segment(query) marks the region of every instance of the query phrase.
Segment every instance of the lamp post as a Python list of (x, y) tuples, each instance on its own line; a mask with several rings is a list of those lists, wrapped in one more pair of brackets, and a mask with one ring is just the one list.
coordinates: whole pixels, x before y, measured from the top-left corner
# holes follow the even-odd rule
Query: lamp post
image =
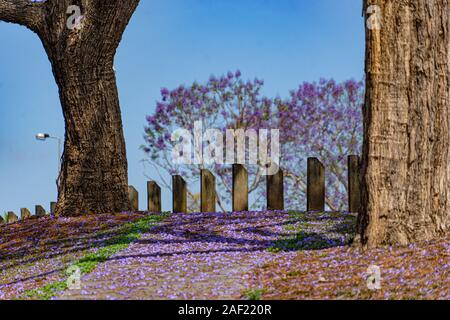
[(37, 140), (41, 141), (45, 141), (48, 139), (50, 139), (57, 140), (58, 146), (58, 175), (61, 169), (61, 155), (62, 143), (62, 139), (59, 137), (49, 135), (51, 134), (43, 133), (39, 133), (35, 136)]

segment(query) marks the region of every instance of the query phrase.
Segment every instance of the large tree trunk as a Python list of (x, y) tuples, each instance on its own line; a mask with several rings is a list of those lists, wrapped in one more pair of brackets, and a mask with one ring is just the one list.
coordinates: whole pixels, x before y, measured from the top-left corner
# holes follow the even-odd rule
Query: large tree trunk
[(358, 221), (358, 227), (363, 245), (370, 247), (395, 244), (406, 245), (413, 242), (428, 240), (449, 234), (450, 225), (450, 173), (449, 134), (450, 118), (449, 47), (450, 43), (449, 24), (449, 0), (365, 0), (365, 8), (376, 4), (381, 10), (381, 29), (366, 28), (366, 80), (367, 84), (364, 120), (365, 128), (364, 133), (362, 206)]
[[(38, 34), (48, 55), (58, 87), (66, 126), (65, 145), (58, 185), (58, 203), (56, 209), (56, 215), (73, 216), (94, 213), (118, 212), (130, 209), (127, 190), (127, 161), (118, 96), (113, 68), (114, 56), (124, 31), (139, 2), (135, 0), (110, 0), (106, 1), (68, 0), (50, 0), (38, 3), (31, 3), (26, 0), (0, 0), (0, 20), (21, 24), (26, 26)], [(67, 22), (71, 14), (69, 6), (78, 5), (83, 16), (78, 28), (69, 28)]]
[(69, 70), (64, 66), (54, 66), (54, 72), (57, 78), (66, 126), (65, 145), (61, 172), (59, 179), (59, 194), (56, 212), (63, 215), (75, 215), (91, 213), (117, 212), (129, 209), (127, 191), (127, 164), (124, 139), (117, 91), (114, 72), (111, 64), (107, 66), (99, 66), (95, 69), (79, 67), (74, 70)]

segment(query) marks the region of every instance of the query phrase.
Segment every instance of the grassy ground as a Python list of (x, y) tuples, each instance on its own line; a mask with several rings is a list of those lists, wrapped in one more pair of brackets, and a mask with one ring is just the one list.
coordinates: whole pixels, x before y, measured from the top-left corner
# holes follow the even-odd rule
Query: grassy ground
[[(403, 247), (386, 247), (364, 252), (349, 245), (354, 235), (355, 215), (343, 213), (262, 212), (228, 214), (213, 213), (174, 215), (160, 223), (168, 215), (150, 215), (142, 213), (128, 213), (56, 219), (49, 217), (0, 226), (0, 299), (48, 299), (56, 297), (84, 299), (97, 297), (125, 299), (142, 298), (173, 299), (204, 299), (237, 298), (254, 300), (267, 299), (450, 299), (450, 242), (449, 238)], [(75, 293), (65, 289), (70, 267), (76, 267), (81, 271), (85, 287)], [(381, 289), (372, 291), (367, 287), (368, 269), (371, 265), (379, 267), (381, 274)]]
[(70, 268), (78, 267), (82, 275), (89, 273), (100, 263), (105, 261), (113, 254), (124, 249), (165, 216), (163, 215), (147, 215), (140, 213), (121, 213), (123, 214), (99, 215), (93, 215), (84, 217), (55, 219), (48, 217), (24, 221), (0, 227), (0, 299), (49, 299), (67, 287), (66, 281), (70, 274)]
[[(58, 299), (118, 299), (122, 300), (137, 299), (183, 299), (192, 300), (239, 299), (242, 291), (249, 288), (245, 274), (272, 259), (274, 255), (267, 250), (272, 244), (285, 234), (283, 227), (290, 216), (283, 212), (265, 212), (215, 213), (203, 213), (173, 214), (127, 248), (119, 252), (82, 279), (81, 287), (77, 290), (67, 290)], [(256, 291), (255, 298), (259, 297)]]

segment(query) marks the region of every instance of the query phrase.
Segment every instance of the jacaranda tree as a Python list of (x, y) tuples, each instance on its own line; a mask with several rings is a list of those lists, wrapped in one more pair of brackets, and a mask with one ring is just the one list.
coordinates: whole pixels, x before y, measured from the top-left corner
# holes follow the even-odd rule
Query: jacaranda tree
[[(362, 136), (362, 114), (363, 86), (361, 82), (349, 81), (337, 83), (333, 80), (322, 80), (318, 83), (304, 83), (286, 99), (264, 97), (261, 92), (264, 82), (260, 80), (244, 81), (239, 71), (219, 77), (212, 76), (205, 84), (195, 83), (170, 90), (165, 88), (161, 90), (161, 100), (157, 102), (155, 113), (147, 117), (147, 126), (145, 130), (145, 143), (142, 147), (148, 157), (144, 160), (160, 172), (159, 181), (164, 187), (171, 189), (171, 184), (167, 177), (173, 174), (180, 174), (191, 184), (199, 180), (199, 169), (206, 168), (210, 170), (217, 176), (217, 191), (219, 204), (224, 211), (231, 198), (231, 166), (220, 164), (186, 164), (180, 165), (173, 162), (171, 155), (176, 142), (172, 140), (172, 133), (181, 128), (193, 131), (195, 122), (200, 121), (203, 129), (216, 128), (225, 133), (227, 129), (280, 129), (281, 157), (280, 164), (286, 175), (286, 203), (288, 208), (300, 208), (304, 206), (306, 188), (305, 159), (309, 156), (318, 156), (327, 168), (328, 193), (327, 204), (333, 210), (343, 209), (345, 205), (346, 188), (346, 155), (360, 153)], [(249, 191), (254, 208), (263, 207), (265, 200), (265, 180), (259, 166), (247, 166), (249, 173)], [(190, 210), (198, 210), (198, 194), (190, 192)]]
[[(145, 137), (146, 143), (142, 148), (148, 155), (147, 161), (157, 169), (161, 171), (160, 182), (167, 188), (172, 187), (163, 172), (170, 174), (181, 174), (190, 184), (198, 179), (200, 169), (210, 169), (218, 178), (218, 204), (223, 210), (231, 198), (227, 196), (231, 191), (231, 167), (218, 164), (188, 164), (180, 165), (173, 162), (171, 155), (174, 145), (170, 136), (179, 128), (183, 128), (193, 132), (195, 122), (200, 121), (203, 129), (215, 128), (225, 132), (226, 129), (239, 129), (260, 128), (265, 125), (263, 116), (255, 117), (251, 116), (260, 112), (265, 113), (267, 118), (272, 108), (272, 101), (261, 96), (260, 90), (263, 85), (263, 81), (256, 79), (252, 81), (242, 81), (241, 73), (237, 71), (218, 78), (213, 76), (204, 84), (194, 83), (189, 86), (180, 86), (171, 91), (165, 88), (161, 90), (162, 99), (157, 103), (155, 113), (147, 118), (148, 125), (145, 130)], [(259, 168), (250, 167), (251, 178), (249, 192), (254, 192), (260, 185), (262, 178)], [(189, 210), (195, 210), (199, 208), (199, 198), (197, 193), (189, 192)]]
[(362, 121), (363, 89), (363, 83), (352, 80), (337, 84), (334, 80), (321, 80), (317, 83), (303, 83), (297, 90), (291, 91), (289, 98), (285, 100), (275, 99), (276, 117), (280, 131), (281, 143), (282, 166), (285, 172), (288, 195), (284, 198), (288, 207), (297, 208), (304, 206), (306, 191), (306, 163), (307, 157), (317, 157), (324, 165), (326, 169), (326, 204), (330, 210), (345, 210), (347, 194), (347, 156), (353, 154), (361, 154), (363, 125)]

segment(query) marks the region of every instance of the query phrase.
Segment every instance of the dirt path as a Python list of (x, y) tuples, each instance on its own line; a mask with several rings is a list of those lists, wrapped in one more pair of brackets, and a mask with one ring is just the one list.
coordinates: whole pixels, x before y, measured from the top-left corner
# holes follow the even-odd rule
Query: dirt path
[(286, 231), (283, 227), (290, 217), (285, 213), (259, 212), (257, 213), (233, 214), (206, 213), (190, 214), (177, 214), (172, 216), (150, 232), (142, 236), (140, 240), (99, 266), (91, 273), (81, 278), (81, 290), (66, 291), (60, 298), (65, 299), (233, 299), (241, 297), (243, 291), (257, 288), (249, 287), (249, 272), (255, 267), (260, 267), (275, 259), (276, 255), (266, 250), (273, 241), (286, 235)]

